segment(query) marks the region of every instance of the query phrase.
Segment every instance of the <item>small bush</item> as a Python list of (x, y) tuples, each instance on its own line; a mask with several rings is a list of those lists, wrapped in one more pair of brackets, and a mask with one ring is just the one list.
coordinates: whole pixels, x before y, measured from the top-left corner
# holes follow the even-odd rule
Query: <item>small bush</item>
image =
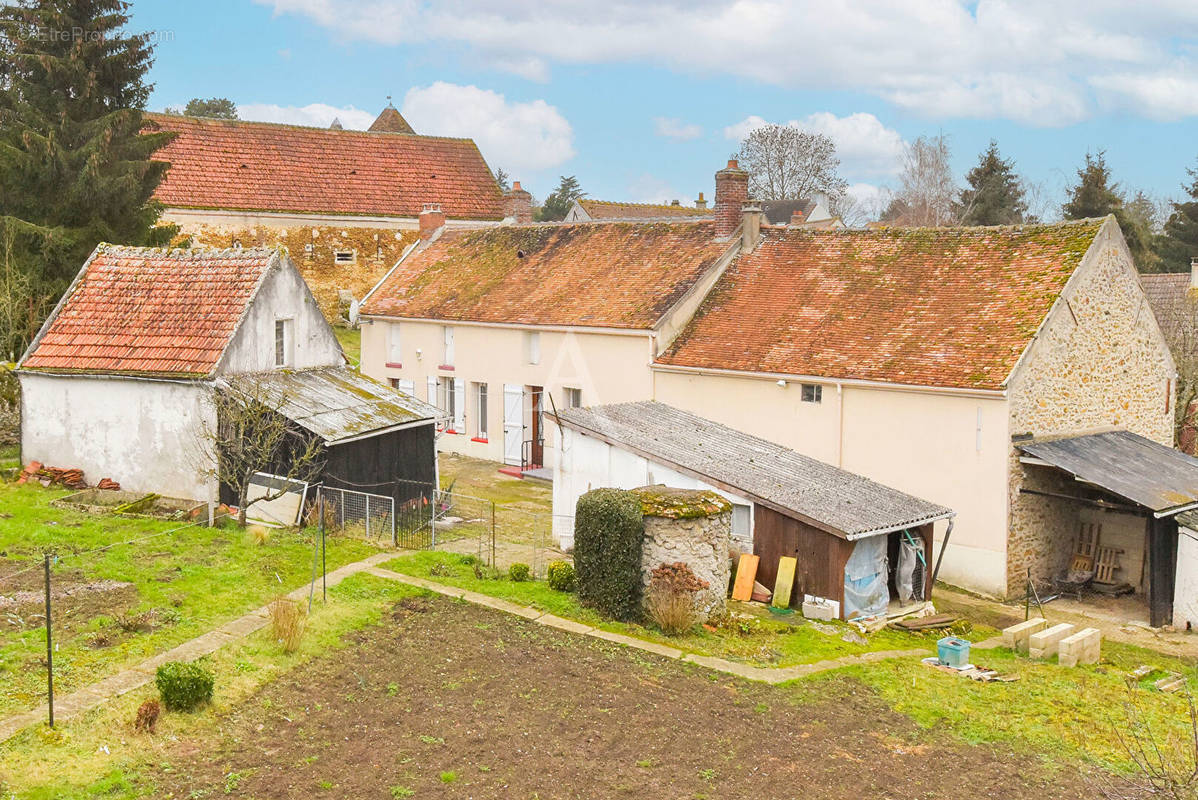
[(514, 582), (525, 582), (531, 580), (531, 571), (529, 565), (521, 562), (515, 562), (509, 568), (509, 579)]
[(213, 674), (196, 663), (178, 662), (167, 662), (157, 669), (155, 682), (166, 709), (173, 711), (189, 711), (210, 700), (213, 694), (214, 680)]
[(547, 570), (547, 581), (550, 588), (561, 592), (573, 592), (575, 588), (576, 578), (574, 566), (570, 562), (560, 560), (549, 563)]
[(503, 578), (501, 571), (492, 566), (487, 565), (481, 561), (476, 560), (472, 563), (475, 578), (479, 580), (499, 580)]
[(578, 597), (581, 602), (612, 618), (626, 620), (638, 618), (641, 611), (641, 563), (644, 529), (641, 500), (634, 494), (624, 490), (604, 488), (588, 491), (580, 497), (576, 506), (574, 562)]
[(671, 564), (663, 563), (653, 570), (646, 600), (646, 608), (650, 616), (665, 633), (673, 635), (686, 632), (696, 624), (698, 617), (695, 600), (696, 593), (708, 587), (708, 583), (698, 578), (684, 561)]
[(269, 604), (268, 609), (270, 617), (273, 637), (281, 645), (284, 652), (290, 653), (298, 649), (302, 639), (306, 625), (306, 616), (304, 607), (287, 597), (279, 597)]
[(116, 615), (115, 620), (116, 625), (123, 631), (129, 633), (136, 633), (149, 632), (153, 630), (156, 617), (156, 612), (152, 609), (139, 612), (130, 612)]
[(135, 730), (150, 733), (154, 733), (161, 709), (161, 706), (158, 700), (151, 698), (146, 700), (138, 707), (134, 723)]

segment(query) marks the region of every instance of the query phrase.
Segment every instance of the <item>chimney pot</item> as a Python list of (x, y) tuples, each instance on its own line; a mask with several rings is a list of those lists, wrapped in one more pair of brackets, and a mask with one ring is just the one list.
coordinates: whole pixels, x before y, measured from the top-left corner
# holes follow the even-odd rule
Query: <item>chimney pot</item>
[(442, 210), (440, 203), (424, 203), (419, 216), (419, 225), (420, 237), (423, 241), (428, 239), (445, 224), (445, 216)]
[(532, 195), (522, 188), (520, 181), (513, 181), (512, 188), (503, 194), (503, 210), (505, 218), (513, 220), (517, 224), (532, 223)]
[(706, 209), (707, 205), (703, 192), (699, 192), (698, 198), (695, 202), (695, 208), (700, 209)]

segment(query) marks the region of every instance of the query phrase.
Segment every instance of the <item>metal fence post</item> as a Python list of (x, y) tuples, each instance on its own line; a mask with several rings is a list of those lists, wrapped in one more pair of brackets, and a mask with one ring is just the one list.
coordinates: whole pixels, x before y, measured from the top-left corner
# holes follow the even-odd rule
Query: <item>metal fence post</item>
[(393, 495), (391, 499), (390, 508), (391, 508), (390, 519), (393, 547), (397, 547), (398, 543), (396, 521), (395, 499)]
[(48, 723), (50, 728), (54, 727), (53, 655), (51, 601), (51, 557), (49, 553), (44, 553), (45, 600), (45, 621), (47, 648)]
[(365, 500), (365, 523), (367, 540), (370, 538), (370, 495), (367, 493)]
[(491, 510), (491, 530), (490, 553), (490, 564), (492, 568), (496, 568), (496, 513), (495, 502), (490, 500)]

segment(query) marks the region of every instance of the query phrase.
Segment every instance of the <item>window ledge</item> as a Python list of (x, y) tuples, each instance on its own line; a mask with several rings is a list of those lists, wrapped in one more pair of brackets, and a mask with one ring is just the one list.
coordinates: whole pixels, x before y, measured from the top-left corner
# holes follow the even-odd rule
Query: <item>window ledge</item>
[(394, 362), (385, 362), (385, 368), (402, 369), (402, 363)]
[(451, 365), (445, 365), (443, 364), (438, 366), (438, 370), (450, 371), (454, 371), (455, 367)]
[(481, 443), (489, 443), (489, 439), (484, 437), (473, 437), (470, 441)]

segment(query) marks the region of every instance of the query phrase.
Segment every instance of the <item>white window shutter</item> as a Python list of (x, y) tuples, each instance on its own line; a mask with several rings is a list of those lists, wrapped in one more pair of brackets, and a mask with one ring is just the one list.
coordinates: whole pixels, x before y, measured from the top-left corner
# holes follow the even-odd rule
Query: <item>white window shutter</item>
[(454, 405), (454, 418), (453, 422), (454, 430), (460, 433), (465, 433), (465, 381), (460, 378), (453, 378)]
[(389, 334), (389, 344), (388, 363), (402, 363), (401, 329), (399, 323), (390, 323), (388, 328)]
[(399, 391), (408, 395), (415, 396), (414, 381), (410, 379), (400, 379), (398, 382), (397, 387)]
[(436, 376), (431, 376), (427, 378), (427, 394), (428, 402), (434, 406), (438, 406), (438, 384)]

